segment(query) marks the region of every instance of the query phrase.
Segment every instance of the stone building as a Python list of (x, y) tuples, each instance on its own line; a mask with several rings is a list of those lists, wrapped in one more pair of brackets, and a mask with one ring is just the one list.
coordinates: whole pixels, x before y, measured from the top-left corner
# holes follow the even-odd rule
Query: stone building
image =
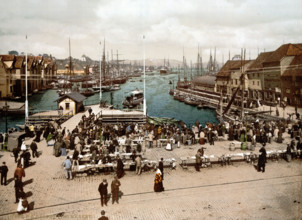
[(286, 102), (289, 106), (290, 105), (298, 107), (302, 107), (302, 55), (299, 55), (295, 56), (286, 56), (282, 58), (281, 63), (281, 82), (282, 100)]
[(247, 74), (249, 77), (249, 90), (251, 90), (250, 94), (252, 95), (251, 98), (256, 98), (262, 100), (262, 103), (270, 105), (274, 105), (278, 103), (279, 100), (283, 100), (282, 93), (284, 96), (284, 91), (282, 91), (281, 73), (282, 65), (288, 65), (289, 59), (284, 57), (302, 55), (302, 44), (284, 44), (276, 50), (271, 52), (261, 53), (258, 57), (254, 62), (247, 70)]
[[(243, 61), (239, 60), (228, 60), (225, 64), (220, 70), (217, 75), (216, 82), (216, 88), (218, 93), (221, 93), (220, 92), (224, 95), (231, 96), (238, 87), (240, 87), (240, 91), (237, 95), (241, 94), (242, 88), (242, 81), (241, 76), (242, 74), (247, 68), (251, 63), (253, 61), (247, 60)], [(248, 87), (248, 80), (247, 76), (245, 76), (244, 83), (245, 88), (247, 89)]]

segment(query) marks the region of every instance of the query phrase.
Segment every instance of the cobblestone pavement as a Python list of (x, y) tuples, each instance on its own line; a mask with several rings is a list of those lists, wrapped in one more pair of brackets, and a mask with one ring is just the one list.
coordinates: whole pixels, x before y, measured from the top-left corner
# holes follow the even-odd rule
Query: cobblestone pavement
[[(107, 207), (102, 208), (99, 200), (98, 185), (106, 177), (110, 185), (113, 178), (113, 174), (106, 175), (100, 174), (89, 176), (84, 175), (78, 176), (72, 180), (66, 180), (61, 165), (65, 158), (52, 156), (52, 147), (47, 147), (44, 140), (37, 145), (42, 154), (39, 158), (33, 158), (36, 164), (25, 169), (26, 174), (24, 190), (27, 194), (29, 203), (35, 208), (29, 212), (21, 215), (16, 213), (17, 204), (15, 204), (14, 191), (13, 173), (16, 166), (9, 152), (1, 152), (1, 162), (6, 161), (9, 168), (8, 178), (10, 184), (0, 187), (0, 219), (98, 219), (103, 208), (110, 219), (226, 219), (302, 219), (302, 160), (294, 160), (289, 163), (283, 160), (276, 162), (268, 161), (265, 173), (257, 172), (252, 165), (244, 162), (237, 162), (232, 165), (222, 167), (216, 164), (211, 168), (205, 168), (197, 173), (192, 166), (185, 170), (178, 166), (176, 170), (165, 169), (164, 184), (165, 192), (159, 193), (153, 193), (154, 171), (146, 172), (139, 176), (129, 170), (121, 180), (121, 196), (120, 203), (112, 205), (110, 197)], [(163, 149), (147, 149), (146, 154), (157, 159), (161, 156), (177, 158), (185, 154), (194, 156), (199, 145), (194, 146), (188, 146), (168, 152)], [(207, 146), (209, 151), (222, 152), (223, 146), (228, 146), (228, 142), (216, 142), (214, 146)]]

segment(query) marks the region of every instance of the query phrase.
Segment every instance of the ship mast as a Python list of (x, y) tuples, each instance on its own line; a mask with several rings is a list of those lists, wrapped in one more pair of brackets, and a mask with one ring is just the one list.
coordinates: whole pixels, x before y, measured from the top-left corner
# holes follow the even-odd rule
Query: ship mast
[[(100, 104), (101, 106), (102, 94), (102, 86), (101, 86), (102, 84), (101, 80), (102, 82), (102, 55), (100, 58), (100, 81), (99, 85), (100, 91), (99, 96)], [(99, 44), (101, 45), (101, 40)]]
[(145, 86), (146, 88), (145, 81), (145, 37), (143, 34), (143, 65), (144, 81), (144, 93), (143, 108), (143, 112), (145, 117), (147, 113), (146, 112), (146, 107), (147, 109), (146, 104), (146, 90)]
[(69, 40), (69, 75), (71, 75), (72, 65), (71, 51), (70, 41), (70, 37)]
[[(25, 91), (25, 99), (26, 97), (25, 104), (25, 123), (27, 122), (28, 116), (28, 82), (27, 67), (28, 69), (27, 64), (27, 49), (26, 47), (26, 51), (25, 66), (25, 88), (26, 86)], [(26, 36), (26, 46), (27, 44), (27, 34)]]

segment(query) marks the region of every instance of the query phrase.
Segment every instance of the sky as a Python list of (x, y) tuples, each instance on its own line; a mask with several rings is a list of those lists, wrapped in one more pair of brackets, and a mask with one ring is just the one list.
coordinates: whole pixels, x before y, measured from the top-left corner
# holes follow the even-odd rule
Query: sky
[(106, 53), (119, 54), (119, 59), (142, 59), (145, 44), (145, 55), (147, 59), (171, 59), (182, 60), (183, 54), (188, 61), (196, 61), (199, 48), (203, 61), (207, 61), (216, 48), (216, 59), (220, 62), (228, 60), (230, 52), (231, 58), (236, 54), (240, 54), (241, 48), (246, 48), (246, 59), (256, 59), (258, 52), (275, 50), (281, 45), (287, 43), (302, 43), (302, 0), (296, 0), (196, 0), (61, 0), (42, 1), (37, 0), (0, 0), (0, 54), (6, 54), (11, 50), (31, 53), (35, 55), (47, 53), (59, 59), (67, 58), (69, 54), (69, 37), (71, 44), (71, 57), (79, 58), (84, 54), (95, 60), (99, 60), (104, 46), (104, 38), (106, 43)]

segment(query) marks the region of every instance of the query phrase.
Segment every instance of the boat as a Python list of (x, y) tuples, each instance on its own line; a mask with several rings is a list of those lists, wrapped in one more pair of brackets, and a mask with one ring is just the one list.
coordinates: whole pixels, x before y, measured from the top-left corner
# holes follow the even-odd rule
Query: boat
[(197, 106), (199, 103), (195, 98), (190, 97), (186, 97), (184, 100), (185, 103), (189, 105)]
[(107, 85), (103, 85), (101, 86), (102, 92), (106, 92), (110, 91), (111, 87), (112, 86)]
[(94, 95), (95, 91), (91, 89), (86, 88), (86, 89), (81, 91), (80, 93), (85, 96), (87, 97), (90, 96)]
[(183, 102), (185, 98), (184, 95), (180, 94), (175, 92), (173, 96), (174, 99), (179, 101)]
[(141, 90), (135, 89), (137, 90), (132, 91), (124, 100), (122, 104), (127, 107), (132, 108), (133, 108), (143, 103), (144, 98), (143, 91)]
[(203, 103), (196, 106), (198, 107), (196, 108), (201, 109), (217, 109), (209, 105)]
[(120, 85), (119, 84), (115, 84), (111, 86), (110, 91), (115, 91), (120, 90)]
[(70, 89), (60, 89), (62, 90), (57, 90), (57, 92), (59, 95), (60, 96), (64, 96), (62, 95), (68, 94), (72, 92)]

